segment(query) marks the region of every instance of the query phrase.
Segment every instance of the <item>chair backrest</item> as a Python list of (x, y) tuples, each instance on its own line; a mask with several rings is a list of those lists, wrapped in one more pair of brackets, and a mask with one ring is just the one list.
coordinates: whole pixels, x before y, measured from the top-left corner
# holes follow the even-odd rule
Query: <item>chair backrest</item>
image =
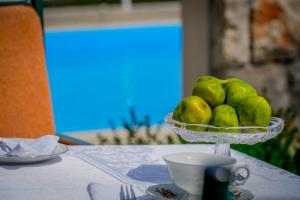
[(16, 6), (0, 6), (0, 137), (25, 137), (32, 138), (47, 134), (55, 134), (55, 128), (51, 99), (45, 62), (45, 56), (43, 38), (43, 34), (40, 20), (33, 8), (29, 6), (18, 5)]

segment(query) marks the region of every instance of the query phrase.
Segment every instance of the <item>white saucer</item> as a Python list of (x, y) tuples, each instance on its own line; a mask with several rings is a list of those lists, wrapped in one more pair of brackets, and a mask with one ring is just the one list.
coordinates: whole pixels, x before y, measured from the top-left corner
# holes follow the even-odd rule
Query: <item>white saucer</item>
[[(181, 200), (185, 199), (187, 200), (198, 199), (191, 196), (186, 192), (178, 187), (174, 184), (157, 184), (159, 185), (150, 186), (150, 187), (146, 189), (146, 194), (150, 196), (152, 198), (156, 200)], [(243, 188), (239, 187), (236, 187), (235, 186), (233, 194), (232, 192), (228, 193), (228, 198), (234, 200), (249, 200), (253, 199), (254, 196), (252, 192)], [(171, 198), (167, 198), (163, 196), (161, 196), (163, 195), (155, 190), (158, 188), (162, 188), (171, 190), (172, 192), (176, 194), (176, 197)], [(238, 194), (235, 196), (233, 196), (234, 193)]]
[(56, 147), (52, 153), (48, 155), (30, 156), (26, 157), (12, 156), (0, 156), (0, 164), (14, 165), (21, 164), (28, 164), (40, 162), (48, 160), (59, 155), (68, 151), (68, 147), (66, 145), (59, 143), (58, 143)]

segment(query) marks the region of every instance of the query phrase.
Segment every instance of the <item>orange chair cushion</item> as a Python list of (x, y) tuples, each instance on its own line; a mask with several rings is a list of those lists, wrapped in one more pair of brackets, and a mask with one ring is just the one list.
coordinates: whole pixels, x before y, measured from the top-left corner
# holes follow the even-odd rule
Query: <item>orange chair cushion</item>
[(0, 6), (0, 137), (18, 137), (35, 138), (47, 134), (54, 134), (55, 130), (52, 106), (45, 62), (43, 34), (39, 18), (33, 8), (28, 6)]

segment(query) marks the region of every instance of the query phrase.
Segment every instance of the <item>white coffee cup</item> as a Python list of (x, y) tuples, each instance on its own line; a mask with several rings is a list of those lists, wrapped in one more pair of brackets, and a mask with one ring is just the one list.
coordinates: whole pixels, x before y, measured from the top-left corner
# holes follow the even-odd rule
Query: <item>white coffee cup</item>
[[(230, 184), (235, 185), (242, 185), (246, 182), (250, 175), (250, 171), (247, 165), (241, 165), (235, 166), (237, 161), (233, 158), (214, 154), (198, 153), (176, 153), (163, 156), (163, 160), (164, 159), (168, 166), (171, 177), (175, 185), (179, 187), (187, 192), (192, 195), (202, 196), (204, 182), (204, 178), (205, 168), (214, 166), (219, 167), (223, 167), (229, 169), (231, 172), (231, 180), (232, 180)], [(242, 170), (246, 171), (245, 176), (240, 175)]]

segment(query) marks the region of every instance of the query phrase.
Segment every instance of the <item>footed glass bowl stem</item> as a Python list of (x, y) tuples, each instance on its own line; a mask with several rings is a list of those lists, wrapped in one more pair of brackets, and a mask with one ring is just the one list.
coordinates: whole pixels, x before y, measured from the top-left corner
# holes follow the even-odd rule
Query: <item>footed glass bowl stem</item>
[(215, 154), (224, 155), (222, 156), (227, 156), (231, 157), (230, 150), (230, 144), (228, 143), (216, 143), (215, 146)]

